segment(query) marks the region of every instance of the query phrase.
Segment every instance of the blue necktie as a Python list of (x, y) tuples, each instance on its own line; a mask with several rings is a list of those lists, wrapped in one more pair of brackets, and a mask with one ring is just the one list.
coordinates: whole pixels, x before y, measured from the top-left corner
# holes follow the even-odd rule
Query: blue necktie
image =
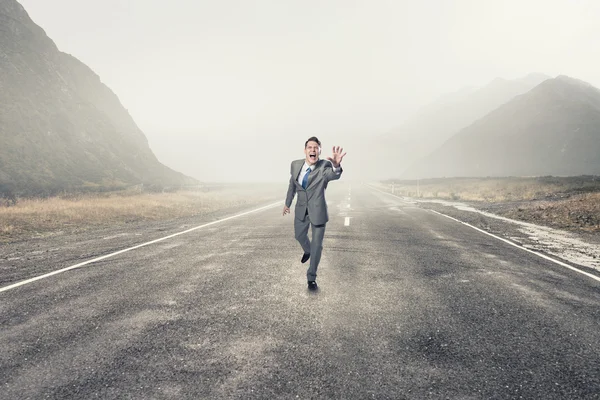
[(302, 182), (302, 186), (305, 190), (306, 189), (308, 182), (309, 173), (311, 172), (310, 166), (308, 169), (307, 167), (306, 173), (303, 178)]

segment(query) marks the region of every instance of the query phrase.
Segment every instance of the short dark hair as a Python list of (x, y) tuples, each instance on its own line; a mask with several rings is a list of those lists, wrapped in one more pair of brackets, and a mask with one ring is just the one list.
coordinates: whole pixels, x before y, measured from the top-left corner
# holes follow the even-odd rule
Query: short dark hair
[(314, 137), (310, 137), (305, 143), (305, 149), (307, 146), (308, 142), (312, 141), (317, 143), (319, 146), (320, 148), (321, 144), (321, 143), (317, 137), (313, 136)]

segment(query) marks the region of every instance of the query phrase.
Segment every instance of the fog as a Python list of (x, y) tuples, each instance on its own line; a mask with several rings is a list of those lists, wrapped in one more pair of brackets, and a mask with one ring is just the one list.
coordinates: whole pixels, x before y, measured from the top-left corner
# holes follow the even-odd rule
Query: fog
[(350, 1), (289, 1), (107, 0), (99, 1), (63, 0), (20, 0), (32, 18), (54, 40), (60, 50), (73, 55), (91, 67), (118, 96), (148, 138), (151, 147), (162, 163), (203, 181), (247, 182), (252, 181), (287, 181), (291, 159), (303, 158), (303, 145), (308, 136), (317, 135), (323, 143), (323, 157), (329, 154), (333, 145), (343, 145), (348, 154), (343, 163), (347, 177), (359, 176), (364, 163), (376, 138), (401, 124), (404, 119), (441, 95), (469, 86), (482, 86), (497, 77), (515, 79), (536, 71), (552, 76), (566, 74), (600, 86), (600, 57), (597, 40), (600, 36), (600, 3), (592, 1)]

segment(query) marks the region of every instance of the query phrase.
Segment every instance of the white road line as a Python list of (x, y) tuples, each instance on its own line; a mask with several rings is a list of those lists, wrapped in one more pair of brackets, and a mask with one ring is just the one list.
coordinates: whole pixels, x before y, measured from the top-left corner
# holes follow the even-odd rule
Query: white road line
[[(438, 212), (434, 210), (427, 210), (440, 215), (460, 223), (476, 230), (487, 235), (502, 241), (513, 246), (545, 259), (559, 265), (584, 275), (597, 281), (600, 281), (600, 277), (589, 273), (579, 269), (561, 261), (557, 260), (539, 252), (529, 249), (508, 240), (476, 227), (472, 225), (442, 213)], [(380, 190), (370, 186), (368, 186), (372, 189), (389, 195), (399, 199), (403, 201), (399, 196), (386, 192)]]
[(281, 204), (280, 200), (279, 202), (270, 204), (256, 209), (235, 215), (221, 219), (199, 226), (144, 243), (99, 257), (68, 267), (42, 275), (15, 283), (4, 287), (0, 288), (0, 293), (21, 286), (58, 274), (82, 267), (89, 264), (133, 250), (152, 244), (159, 242), (181, 235), (209, 226), (223, 222), (246, 215), (274, 207)]
[(344, 227), (345, 226), (349, 226), (350, 224), (350, 217), (345, 217)]
[(399, 196), (396, 195), (388, 192), (383, 191), (372, 186), (368, 184), (366, 184), (367, 187), (378, 192), (389, 195), (405, 203), (412, 204), (411, 202), (407, 201)]
[(495, 238), (513, 246), (550, 261), (567, 268), (585, 275), (595, 280), (600, 281), (600, 277), (594, 275), (574, 267), (568, 264), (552, 258), (541, 253), (524, 247), (515, 243), (474, 226), (468, 223), (464, 222), (452, 217), (434, 210), (428, 210), (430, 211), (460, 223), (476, 230), (487, 235)]

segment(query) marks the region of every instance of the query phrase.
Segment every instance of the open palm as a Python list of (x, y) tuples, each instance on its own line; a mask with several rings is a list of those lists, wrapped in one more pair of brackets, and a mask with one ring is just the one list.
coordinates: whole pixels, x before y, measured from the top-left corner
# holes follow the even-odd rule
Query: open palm
[(338, 146), (334, 146), (333, 149), (333, 153), (331, 157), (327, 157), (328, 160), (331, 161), (334, 167), (338, 167), (341, 163), (343, 158), (346, 154), (347, 153), (343, 152), (343, 148)]

